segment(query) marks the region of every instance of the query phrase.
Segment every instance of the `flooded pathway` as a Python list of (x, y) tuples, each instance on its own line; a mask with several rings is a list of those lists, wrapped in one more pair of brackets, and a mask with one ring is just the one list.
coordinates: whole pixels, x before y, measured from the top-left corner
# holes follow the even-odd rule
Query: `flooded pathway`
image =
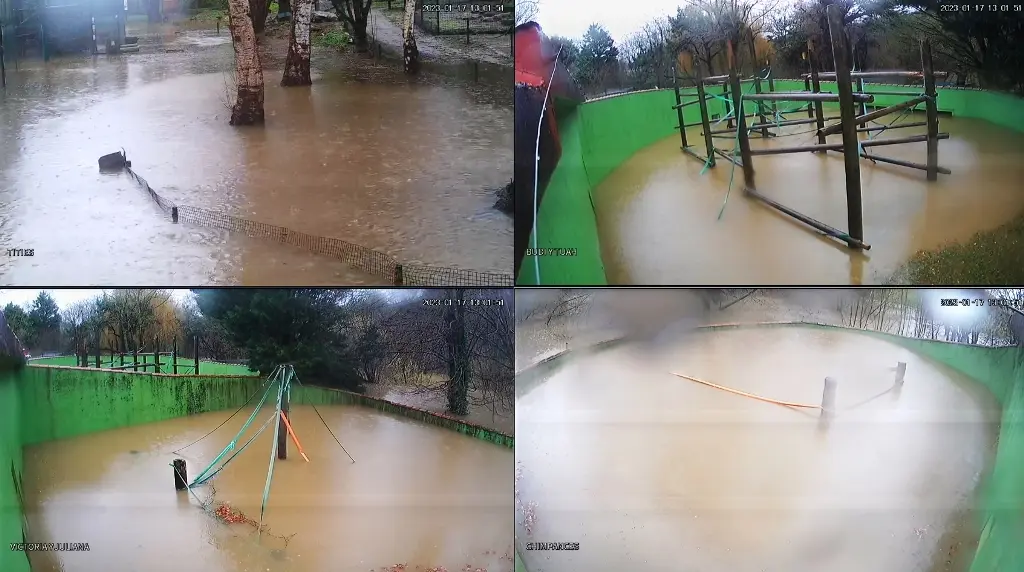
[[(873, 248), (861, 255), (742, 194), (742, 171), (723, 159), (701, 176), (702, 164), (680, 152), (678, 136), (666, 138), (642, 150), (619, 166), (594, 191), (603, 256), (610, 283), (655, 284), (877, 284), (885, 281), (918, 250), (935, 250), (948, 242), (965, 241), (975, 233), (999, 227), (1024, 210), (1024, 154), (1024, 135), (983, 121), (942, 116), (939, 127), (952, 135), (939, 143), (939, 164), (953, 172), (929, 184), (923, 171), (861, 160), (864, 238)], [(757, 187), (766, 196), (811, 217), (843, 230), (847, 228), (846, 194), (842, 154), (802, 153), (754, 157)], [(924, 143), (879, 147), (877, 155), (921, 163), (925, 161)], [(767, 147), (806, 145), (816, 142), (805, 125), (780, 129), (778, 133), (804, 133), (771, 139)], [(688, 141), (699, 149), (703, 141), (699, 127), (687, 132)], [(922, 130), (911, 128), (881, 138), (910, 136)], [(716, 138), (716, 145), (729, 150), (734, 142)], [(733, 189), (719, 218), (732, 175)], [(759, 138), (751, 138), (753, 148), (766, 146)], [(909, 115), (905, 122), (924, 121), (923, 117)]]
[(155, 189), (174, 203), (210, 209), (319, 236), (329, 236), (392, 254), (402, 262), (506, 273), (511, 269), (512, 221), (494, 210), (492, 190), (512, 177), (512, 108), (482, 87), (427, 72), (408, 80), (394, 62), (348, 61), (322, 52), (313, 58), (316, 75), (312, 88), (280, 88), (280, 71), (266, 71), (266, 127), (237, 129), (228, 126), (232, 51), (227, 35), (216, 36), (212, 30), (177, 31), (163, 24), (140, 31), (141, 53), (113, 57), (78, 57), (42, 62), (21, 62), (20, 71), (11, 71), (6, 94), (0, 94), (0, 242), (7, 248), (34, 248), (34, 258), (0, 258), (0, 282), (63, 284), (295, 284), (377, 284), (381, 279), (296, 248), (201, 227), (172, 224), (128, 178), (98, 174), (95, 159), (123, 147), (134, 167)]
[[(399, 562), (421, 572), (441, 565), (454, 572), (468, 564), (494, 572), (511, 572), (513, 451), (453, 432), (359, 407), (317, 407), (356, 463), (352, 463), (310, 407), (296, 407), (290, 417), (310, 462), (306, 463), (290, 444), (288, 460), (276, 462), (265, 518), (270, 532), (258, 540), (253, 527), (245, 524), (224, 524), (200, 508), (196, 499), (175, 491), (169, 462), (176, 457), (186, 458), (191, 479), (213, 459), (245, 422), (241, 413), (212, 435), (178, 455), (171, 453), (208, 433), (230, 413), (220, 412), (114, 430), (27, 447), (24, 480), (31, 541), (89, 542), (90, 552), (33, 555), (34, 571), (108, 572), (114, 570), (221, 572), (355, 572), (383, 572)], [(195, 489), (204, 500), (215, 490), (214, 498), (258, 521), (274, 433), (265, 431), (208, 484)], [(250, 435), (273, 411), (267, 408), (250, 429)]]
[[(518, 542), (579, 542), (579, 552), (524, 552), (529, 569), (553, 572), (642, 569), (654, 572), (710, 571), (759, 572), (899, 570), (907, 572), (965, 572), (979, 535), (972, 512), (975, 490), (992, 457), (999, 410), (991, 396), (961, 377), (897, 346), (855, 333), (795, 328), (766, 328), (704, 332), (665, 341), (645, 350), (625, 346), (569, 361), (517, 402), (517, 463), (523, 469), (517, 488), (533, 515), (532, 534), (517, 528)], [(750, 399), (673, 376), (671, 371), (777, 400), (821, 404), (824, 376), (838, 378), (837, 415), (829, 428), (819, 425), (817, 411), (789, 408)], [(903, 390), (892, 391), (897, 361), (908, 363)]]

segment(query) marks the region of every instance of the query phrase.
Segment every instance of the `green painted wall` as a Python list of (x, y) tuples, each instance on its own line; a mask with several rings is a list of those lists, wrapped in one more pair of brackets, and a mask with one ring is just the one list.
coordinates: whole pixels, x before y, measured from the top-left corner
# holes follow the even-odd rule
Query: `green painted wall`
[[(90, 368), (39, 366), (33, 365), (14, 373), (0, 372), (0, 548), (22, 541), (24, 514), (15, 489), (15, 479), (20, 480), (23, 464), (23, 446), (47, 441), (194, 414), (238, 408), (264, 384), (264, 378), (253, 376), (198, 376), (124, 372)], [(292, 402), (299, 404), (347, 404), (371, 407), (383, 412), (412, 418), (422, 422), (452, 430), (510, 448), (514, 447), (514, 437), (454, 419), (349, 392), (315, 387), (298, 387), (292, 391)], [(29, 572), (28, 561), (24, 554), (2, 549), (0, 553), (0, 572)], [(12, 465), (17, 476), (11, 475)]]
[[(596, 219), (591, 192), (607, 175), (639, 150), (669, 136), (678, 137), (674, 92), (670, 89), (639, 92), (594, 100), (559, 115), (559, 129), (563, 142), (563, 154), (548, 186), (538, 216), (536, 238), (538, 247), (546, 248), (577, 248), (580, 256), (560, 258), (543, 257), (539, 260), (540, 280), (538, 280), (532, 258), (526, 259), (517, 279), (518, 285), (605, 285), (607, 281), (600, 250)], [(1024, 99), (1001, 93), (969, 89), (939, 88), (938, 110), (962, 117), (977, 118), (1019, 131), (1024, 131)], [(803, 91), (803, 81), (779, 80), (775, 82), (775, 91)], [(684, 119), (688, 124), (700, 121), (699, 105), (684, 107)], [(866, 91), (900, 91), (915, 92), (915, 88), (866, 84)], [(876, 96), (875, 106), (887, 106), (906, 99), (899, 96)], [(724, 112), (721, 102), (716, 99), (709, 102), (711, 116)], [(835, 91), (835, 82), (822, 82), (822, 91)], [(703, 142), (690, 140), (689, 144), (702, 153)], [(780, 109), (793, 109), (797, 103), (780, 102)], [(752, 104), (746, 102), (747, 114), (754, 111)]]

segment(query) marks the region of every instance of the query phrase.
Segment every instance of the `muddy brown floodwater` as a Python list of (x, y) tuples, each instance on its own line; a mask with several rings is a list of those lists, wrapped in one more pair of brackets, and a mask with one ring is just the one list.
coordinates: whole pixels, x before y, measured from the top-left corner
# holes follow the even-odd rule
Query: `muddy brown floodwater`
[[(181, 455), (171, 453), (214, 429), (229, 413), (213, 413), (97, 433), (27, 447), (24, 480), (31, 542), (89, 542), (90, 552), (51, 554), (33, 553), (33, 571), (116, 572), (124, 571), (273, 572), (383, 572), (396, 564), (406, 564), (409, 572), (443, 566), (454, 572), (470, 565), (494, 572), (511, 572), (513, 452), (505, 448), (453, 432), (359, 407), (317, 407), (356, 463), (352, 463), (310, 407), (298, 406), (289, 417), (310, 462), (305, 462), (290, 443), (288, 460), (276, 462), (265, 518), (270, 534), (259, 540), (252, 525), (224, 523), (200, 508), (196, 499), (174, 490), (170, 461), (179, 456), (186, 459), (191, 481), (234, 436), (244, 422), (244, 413)], [(196, 488), (197, 496), (206, 499), (214, 489), (216, 499), (258, 521), (273, 437), (270, 427), (208, 484)], [(274, 412), (267, 407), (248, 430), (250, 435)], [(293, 536), (287, 544), (278, 537)]]
[(510, 180), (512, 160), (512, 108), (498, 97), (488, 96), (505, 81), (480, 72), (467, 79), (427, 71), (412, 80), (402, 75), (400, 62), (338, 56), (318, 51), (312, 88), (279, 88), (280, 70), (266, 70), (266, 127), (235, 128), (228, 126), (232, 55), (229, 37), (210, 30), (177, 31), (170, 26), (140, 27), (141, 53), (110, 57), (70, 57), (43, 62), (22, 61), (17, 71), (9, 68), (7, 93), (0, 93), (0, 242), (3, 248), (35, 249), (34, 258), (0, 258), (0, 282), (11, 284), (376, 284), (382, 280), (331, 259), (273, 242), (202, 227), (172, 224), (127, 177), (98, 174), (97, 157), (124, 147), (136, 170), (173, 203), (207, 208), (316, 235), (333, 237), (393, 254), (400, 262), (509, 273), (512, 255), (511, 219), (495, 211), (493, 190)]
[[(977, 486), (992, 457), (999, 411), (993, 398), (960, 376), (895, 345), (854, 333), (802, 328), (762, 328), (697, 333), (654, 348), (621, 347), (567, 362), (517, 402), (517, 463), (523, 470), (516, 487), (533, 520), (531, 535), (517, 527), (518, 542), (579, 542), (579, 552), (523, 552), (530, 571), (559, 572), (598, 570), (781, 572), (896, 570), (907, 572), (966, 572), (978, 535), (972, 510)], [(838, 378), (837, 415), (829, 428), (819, 426), (817, 413), (761, 402), (673, 376), (670, 371), (778, 400), (819, 405), (825, 376)], [(896, 362), (908, 363), (903, 390), (893, 391)]]
[[(720, 157), (716, 167), (701, 176), (702, 164), (680, 152), (678, 136), (667, 138), (639, 151), (610, 174), (594, 191), (603, 256), (610, 282), (640, 284), (867, 284), (884, 282), (918, 250), (933, 250), (949, 242), (965, 241), (974, 234), (1002, 225), (1024, 210), (1024, 135), (983, 121), (943, 116), (939, 128), (950, 133), (950, 139), (939, 142), (939, 164), (953, 172), (929, 184), (923, 171), (861, 160), (864, 234), (872, 250), (859, 254), (742, 194), (742, 171)], [(754, 157), (756, 184), (763, 195), (838, 229), (848, 229), (843, 155), (799, 153)], [(778, 133), (801, 133), (772, 139), (767, 144), (752, 136), (752, 148), (805, 145), (817, 142), (805, 125), (779, 129)], [(877, 155), (924, 164), (925, 143), (876, 147)], [(700, 127), (688, 130), (687, 139), (703, 154)], [(922, 128), (909, 128), (878, 136), (882, 139), (922, 133)], [(728, 139), (716, 139), (716, 145), (727, 150), (735, 145)], [(734, 186), (719, 220), (731, 176)], [(924, 121), (922, 114), (914, 114), (900, 122)]]

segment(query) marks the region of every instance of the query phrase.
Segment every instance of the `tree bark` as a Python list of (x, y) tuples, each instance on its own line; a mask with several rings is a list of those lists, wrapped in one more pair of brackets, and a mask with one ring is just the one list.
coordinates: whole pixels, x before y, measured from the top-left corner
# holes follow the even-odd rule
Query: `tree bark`
[(292, 30), (288, 53), (286, 59), (284, 73), (281, 86), (311, 85), (310, 68), (311, 47), (310, 42), (310, 29), (314, 0), (296, 0), (296, 13), (292, 21)]
[(235, 52), (237, 93), (230, 120), (230, 125), (247, 125), (262, 124), (264, 120), (264, 79), (255, 34), (249, 12), (250, 4), (247, 0), (229, 0), (229, 28), (231, 32), (233, 48)]
[(405, 3), (405, 10), (403, 30), (403, 53), (404, 69), (405, 73), (412, 75), (418, 73), (420, 63), (419, 54), (414, 35), (413, 27), (414, 25), (415, 5), (414, 1), (407, 0)]

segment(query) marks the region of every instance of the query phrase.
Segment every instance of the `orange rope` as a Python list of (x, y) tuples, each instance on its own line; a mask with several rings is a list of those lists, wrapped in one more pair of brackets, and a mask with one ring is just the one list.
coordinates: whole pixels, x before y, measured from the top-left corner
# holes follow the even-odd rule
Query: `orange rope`
[(804, 408), (821, 409), (821, 405), (812, 405), (781, 401), (775, 400), (733, 389), (722, 386), (689, 376), (672, 372), (673, 375), (699, 383), (718, 389), (739, 395), (770, 403), (789, 407)]
[(308, 462), (310, 461), (303, 451), (301, 444), (300, 444), (284, 411), (281, 411), (281, 416), (284, 421), (288, 432), (291, 436), (303, 458)]

